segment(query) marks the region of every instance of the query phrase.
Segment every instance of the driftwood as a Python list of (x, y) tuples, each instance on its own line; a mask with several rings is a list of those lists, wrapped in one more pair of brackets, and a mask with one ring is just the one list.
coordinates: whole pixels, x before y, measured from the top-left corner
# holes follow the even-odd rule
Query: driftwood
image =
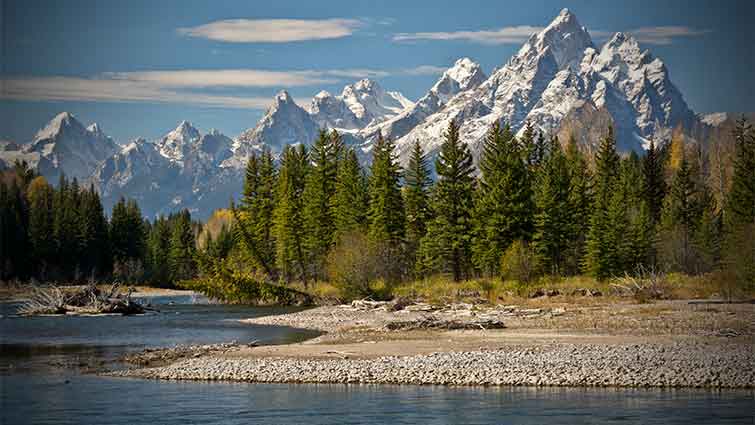
[(433, 315), (428, 315), (417, 319), (400, 321), (394, 321), (386, 323), (385, 328), (388, 330), (404, 330), (427, 329), (467, 330), (473, 330), (502, 329), (506, 327), (502, 321), (495, 319), (488, 319), (476, 318), (469, 320), (445, 319), (439, 318)]
[(131, 288), (125, 293), (121, 292), (120, 283), (114, 283), (108, 291), (101, 291), (96, 285), (91, 284), (71, 292), (54, 285), (43, 287), (33, 287), (32, 292), (28, 300), (24, 302), (19, 310), (19, 315), (65, 314), (70, 315), (115, 314), (128, 315), (145, 313), (146, 308), (138, 302), (131, 300)]

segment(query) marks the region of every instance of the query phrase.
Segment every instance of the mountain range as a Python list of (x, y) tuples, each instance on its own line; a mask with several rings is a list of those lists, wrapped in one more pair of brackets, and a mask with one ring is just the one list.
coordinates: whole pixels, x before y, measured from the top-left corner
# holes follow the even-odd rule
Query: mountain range
[(0, 168), (23, 158), (51, 180), (62, 172), (99, 188), (107, 209), (122, 196), (138, 199), (146, 217), (186, 208), (201, 218), (209, 217), (213, 209), (223, 207), (241, 192), (245, 163), (251, 154), (267, 149), (278, 155), (287, 144), (311, 144), (321, 127), (341, 131), (346, 142), (355, 147), (365, 163), (369, 162), (371, 146), (379, 133), (394, 140), (399, 161), (405, 165), (413, 143), (418, 140), (432, 157), (436, 155), (449, 121), (459, 122), (461, 139), (468, 144), (477, 160), (486, 131), (496, 120), (508, 123), (520, 134), (527, 122), (540, 131), (564, 140), (573, 134), (583, 150), (592, 151), (609, 124), (615, 127), (619, 151), (639, 151), (653, 140), (658, 144), (666, 143), (675, 128), (691, 129), (718, 125), (727, 117), (718, 115), (698, 116), (687, 105), (663, 62), (646, 50), (629, 34), (617, 33), (601, 46), (596, 46), (588, 32), (566, 8), (547, 27), (530, 37), (512, 58), (488, 75), (470, 58), (459, 58), (416, 103), (394, 91), (388, 91), (369, 78), (347, 85), (338, 96), (321, 90), (308, 105), (299, 106), (286, 90), (276, 94), (271, 106), (257, 124), (232, 139), (215, 130), (203, 135), (187, 120), (158, 140), (139, 139), (118, 146), (96, 123), (86, 127), (68, 112), (61, 113), (36, 134), (31, 142), (23, 145), (0, 141)]

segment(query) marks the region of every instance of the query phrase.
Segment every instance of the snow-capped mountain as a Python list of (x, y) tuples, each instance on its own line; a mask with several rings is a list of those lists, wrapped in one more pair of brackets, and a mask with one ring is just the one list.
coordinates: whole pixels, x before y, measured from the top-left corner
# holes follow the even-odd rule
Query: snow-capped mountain
[(606, 111), (611, 117), (616, 128), (619, 150), (639, 150), (653, 138), (660, 144), (665, 142), (675, 126), (693, 127), (697, 120), (670, 79), (665, 65), (647, 51), (641, 51), (636, 41), (629, 35), (618, 33), (599, 50), (596, 49), (588, 32), (568, 9), (564, 9), (546, 28), (531, 37), (509, 61), (475, 89), (458, 95), (397, 141), (397, 151), (404, 162), (415, 139), (421, 141), (429, 152), (436, 152), (442, 141), (442, 134), (452, 119), (460, 124), (460, 138), (470, 145), (475, 156), (479, 155), (481, 143), (488, 128), (496, 121), (508, 122), (516, 131), (521, 132), (526, 122), (549, 135), (559, 132), (562, 120), (576, 109), (585, 107), (586, 102), (593, 109)]
[(235, 139), (233, 147), (234, 157), (247, 158), (252, 152), (259, 151), (266, 147), (275, 152), (280, 152), (286, 144), (311, 143), (317, 135), (319, 127), (308, 112), (295, 103), (293, 99), (287, 91), (283, 90), (274, 96), (273, 104), (258, 123), (253, 127), (243, 132)]
[(241, 187), (243, 169), (224, 166), (224, 162), (233, 156), (233, 140), (215, 130), (203, 135), (187, 121), (183, 121), (177, 127), (155, 142), (139, 139), (135, 140), (101, 163), (91, 180), (100, 188), (104, 205), (109, 208), (122, 196), (137, 199), (144, 215), (151, 216), (167, 213), (185, 208), (202, 217), (209, 215), (213, 209), (226, 205), (232, 196), (236, 196)]
[(314, 97), (309, 107), (309, 112), (316, 123), (321, 127), (337, 129), (343, 131), (356, 130), (385, 121), (397, 115), (405, 109), (414, 104), (399, 92), (391, 91), (386, 91), (375, 81), (368, 79), (363, 79), (355, 83), (345, 86), (340, 96), (334, 96), (323, 90)]
[(396, 116), (378, 124), (369, 126), (359, 132), (359, 137), (368, 142), (372, 141), (379, 132), (385, 137), (397, 139), (405, 135), (429, 116), (441, 109), (447, 102), (459, 93), (474, 89), (480, 85), (487, 78), (479, 65), (468, 58), (461, 58), (450, 68), (444, 72), (439, 79), (426, 94), (415, 103), (405, 109)]
[(31, 142), (16, 149), (5, 149), (0, 152), (0, 161), (8, 165), (12, 164), (16, 159), (25, 160), (33, 167), (37, 168), (39, 172), (50, 180), (55, 181), (61, 173), (65, 173), (69, 178), (87, 179), (102, 161), (117, 151), (119, 147), (112, 139), (105, 134), (97, 124), (93, 124), (86, 128), (71, 113), (63, 112), (54, 117), (45, 127), (38, 131)]

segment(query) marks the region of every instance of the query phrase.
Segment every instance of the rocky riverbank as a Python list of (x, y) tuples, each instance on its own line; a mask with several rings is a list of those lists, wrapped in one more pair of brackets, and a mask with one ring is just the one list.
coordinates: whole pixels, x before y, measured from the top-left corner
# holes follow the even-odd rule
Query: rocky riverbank
[[(149, 366), (114, 372), (115, 376), (178, 380), (221, 380), (250, 382), (481, 385), (749, 388), (755, 388), (755, 350), (753, 346), (754, 311), (752, 306), (723, 307), (698, 309), (679, 303), (660, 306), (607, 306), (583, 312), (563, 307), (502, 306), (488, 307), (457, 305), (440, 307), (424, 305), (402, 306), (374, 303), (322, 307), (291, 314), (250, 319), (249, 323), (304, 327), (329, 332), (319, 338), (298, 344), (271, 346), (230, 345), (173, 351), (160, 362), (134, 362)], [(632, 312), (633, 320), (627, 320), (618, 312), (626, 307)], [(612, 327), (602, 322), (604, 313), (616, 319)], [(148, 355), (163, 358), (159, 350)], [(666, 326), (673, 322), (673, 332)], [(652, 323), (659, 324), (652, 333)]]
[(548, 346), (510, 346), (493, 351), (455, 352), (442, 352), (411, 356), (389, 356), (367, 359), (231, 358), (210, 356), (188, 359), (163, 367), (117, 372), (116, 375), (146, 378), (180, 380), (213, 380), (291, 383), (430, 384), (445, 385), (490, 385), (662, 387), (752, 388), (755, 381), (755, 358), (751, 349), (747, 350), (742, 347), (693, 343), (677, 343), (668, 345), (621, 344), (617, 345), (573, 344), (559, 344)]

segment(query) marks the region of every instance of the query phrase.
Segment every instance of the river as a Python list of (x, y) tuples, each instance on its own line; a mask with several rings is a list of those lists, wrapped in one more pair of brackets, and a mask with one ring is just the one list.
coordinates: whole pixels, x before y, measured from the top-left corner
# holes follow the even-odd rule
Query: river
[(126, 352), (151, 347), (236, 341), (242, 343), (254, 341), (264, 344), (290, 343), (313, 337), (317, 333), (289, 328), (257, 326), (237, 323), (236, 319), (287, 312), (292, 310), (207, 304), (194, 297), (160, 297), (152, 300), (160, 310), (159, 314), (146, 316), (64, 317), (13, 318), (14, 304), (0, 304), (0, 402), (0, 424), (111, 424), (158, 423), (173, 424), (200, 423), (234, 424), (263, 423), (297, 424), (364, 423), (434, 423), (441, 424), (474, 423), (570, 424), (574, 423), (661, 424), (753, 424), (753, 391), (667, 390), (553, 388), (453, 388), (430, 386), (315, 385), (172, 382), (101, 377), (89, 372), (106, 367), (120, 367), (116, 360)]

